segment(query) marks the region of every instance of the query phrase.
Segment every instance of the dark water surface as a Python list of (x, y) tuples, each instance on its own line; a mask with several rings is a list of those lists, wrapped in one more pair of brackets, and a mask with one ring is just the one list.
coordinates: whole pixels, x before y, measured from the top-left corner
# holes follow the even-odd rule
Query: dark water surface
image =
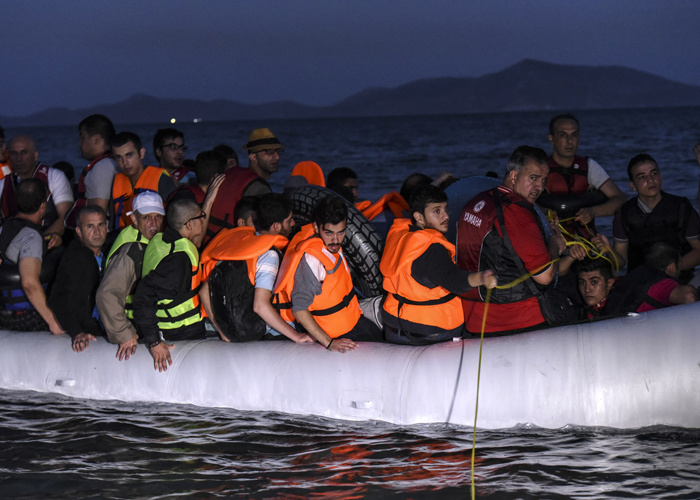
[[(377, 422), (358, 423), (271, 413), (254, 413), (176, 405), (78, 401), (59, 396), (0, 391), (4, 406), (0, 416), (0, 490), (5, 498), (125, 498), (221, 497), (302, 499), (311, 498), (401, 498), (434, 499), (470, 498), (470, 466), (472, 431), (467, 428), (436, 424), (404, 427)], [(523, 427), (499, 431), (478, 431), (475, 467), (477, 498), (645, 498), (700, 499), (699, 431), (656, 427), (633, 431), (588, 428), (542, 429)]]
[[(270, 413), (254, 413), (176, 405), (81, 401), (54, 395), (0, 391), (0, 497), (5, 498), (200, 498), (217, 497), (298, 499), (317, 498), (394, 498), (437, 499), (470, 498), (471, 429), (441, 424), (401, 427), (379, 422), (352, 422)], [(508, 156), (520, 143), (549, 148), (546, 138), (550, 112), (462, 116), (175, 124), (185, 132), (190, 157), (223, 141), (234, 146), (246, 165), (242, 147), (251, 128), (270, 125), (287, 149), (280, 172), (271, 181), (279, 191), (295, 163), (304, 160), (315, 160), (326, 170), (347, 165), (360, 173), (360, 195), (373, 200), (388, 191), (398, 189), (405, 176), (418, 170), (433, 176), (447, 170), (459, 177), (495, 170), (501, 175)], [(478, 498), (507, 499), (629, 498), (700, 499), (700, 430), (661, 428), (630, 430), (575, 428), (548, 430), (526, 427), (477, 433), (476, 478)], [(700, 108), (678, 109), (595, 111), (581, 112), (581, 152), (597, 159), (625, 193), (630, 194), (625, 165), (633, 155), (646, 151), (657, 159), (664, 177), (664, 190), (689, 197), (695, 205), (699, 171), (691, 148), (700, 138)], [(8, 137), (25, 131), (36, 137), (41, 160), (48, 163), (67, 159), (80, 171), (84, 163), (79, 157), (76, 126), (6, 130)], [(141, 135), (148, 151), (154, 130), (169, 124), (128, 127)], [(598, 226), (609, 232), (609, 219)]]

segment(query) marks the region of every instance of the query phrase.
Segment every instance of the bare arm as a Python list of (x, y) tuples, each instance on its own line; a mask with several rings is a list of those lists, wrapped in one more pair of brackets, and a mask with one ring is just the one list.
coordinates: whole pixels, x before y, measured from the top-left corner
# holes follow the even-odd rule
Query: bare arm
[(309, 335), (329, 350), (344, 353), (353, 350), (357, 348), (357, 344), (351, 340), (347, 339), (333, 339), (320, 327), (311, 313), (307, 310), (301, 310), (297, 311), (293, 311), (296, 320), (305, 328)]
[(44, 230), (44, 235), (52, 237), (50, 238), (48, 246), (49, 249), (58, 246), (62, 243), (62, 238), (65, 231), (64, 218), (72, 206), (72, 202), (67, 201), (56, 204), (56, 209), (58, 217), (57, 220)]
[(101, 207), (106, 211), (104, 212), (109, 213), (109, 204), (110, 200), (108, 199), (96, 198), (92, 198), (87, 200), (87, 204), (90, 205), (96, 205)]
[(692, 240), (687, 240), (691, 247), (691, 250), (682, 256), (681, 256), (679, 268), (681, 270), (689, 270), (693, 269), (700, 264), (700, 240), (696, 239)]
[(674, 288), (669, 297), (670, 302), (673, 304), (682, 304), (691, 303), (697, 301), (698, 297), (698, 290), (694, 287), (690, 285), (680, 285)]
[(599, 217), (611, 216), (626, 202), (626, 197), (617, 186), (612, 179), (609, 179), (600, 186), (600, 191), (607, 196), (608, 200), (600, 205), (580, 209), (577, 213), (576, 220), (584, 224), (589, 224), (594, 218)]
[(66, 333), (57, 320), (53, 312), (47, 305), (45, 293), (39, 279), (41, 268), (41, 259), (30, 257), (20, 258), (19, 265), (19, 269), (22, 287), (29, 300), (34, 308), (47, 323), (52, 334), (56, 335)]
[(281, 317), (272, 305), (270, 301), (272, 295), (271, 291), (264, 288), (255, 288), (254, 303), (254, 312), (264, 320), (268, 325), (292, 340), (297, 343), (310, 343), (315, 342), (313, 338), (306, 334), (299, 333), (285, 321)]

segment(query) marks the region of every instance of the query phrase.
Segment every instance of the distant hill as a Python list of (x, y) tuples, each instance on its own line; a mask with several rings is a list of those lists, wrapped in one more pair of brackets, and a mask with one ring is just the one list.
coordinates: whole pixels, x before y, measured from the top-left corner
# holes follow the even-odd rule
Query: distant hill
[(565, 110), (693, 106), (700, 105), (700, 87), (679, 83), (651, 74), (619, 66), (580, 66), (555, 64), (526, 59), (501, 71), (474, 78), (436, 78), (419, 80), (394, 88), (369, 88), (330, 106), (322, 107), (308, 106), (289, 101), (284, 101), (253, 105), (227, 100), (204, 101), (191, 99), (166, 99), (138, 94), (118, 103), (93, 106), (75, 110), (52, 108), (24, 117), (0, 117), (0, 123), (5, 126), (68, 125), (76, 124), (88, 114), (104, 113), (116, 123), (140, 123), (163, 122), (175, 116), (180, 122), (198, 119), (208, 121), (332, 117), (391, 116), (449, 114), (535, 110)]

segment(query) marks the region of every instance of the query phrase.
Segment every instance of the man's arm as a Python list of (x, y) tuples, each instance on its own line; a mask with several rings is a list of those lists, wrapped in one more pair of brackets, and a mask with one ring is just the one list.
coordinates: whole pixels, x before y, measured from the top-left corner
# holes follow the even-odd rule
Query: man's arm
[(41, 260), (33, 257), (26, 257), (19, 260), (19, 268), (21, 283), (23, 289), (33, 307), (47, 323), (52, 334), (56, 335), (66, 333), (57, 320), (52, 310), (48, 307), (44, 290), (40, 282)]
[(601, 204), (591, 207), (586, 207), (581, 209), (577, 212), (575, 220), (587, 225), (595, 218), (600, 217), (611, 216), (626, 202), (626, 197), (610, 177), (609, 179), (600, 186), (599, 190), (607, 196), (608, 200)]
[(109, 209), (110, 199), (96, 198), (89, 198), (91, 199), (87, 199), (87, 204), (90, 205), (95, 205), (99, 206), (104, 209), (106, 213), (109, 213)]
[[(127, 318), (125, 308), (126, 298), (137, 278), (135, 271), (134, 261), (128, 255), (128, 244), (111, 257), (109, 265), (96, 294), (96, 304), (109, 341), (118, 344), (117, 359), (126, 360), (136, 352), (138, 335), (133, 323)], [(129, 245), (137, 245), (136, 242)]]
[(694, 239), (690, 240), (687, 240), (692, 249), (685, 254), (681, 256), (679, 268), (681, 271), (686, 270), (691, 270), (700, 264), (700, 239)]
[(63, 235), (65, 231), (64, 218), (72, 206), (72, 201), (67, 201), (56, 204), (56, 209), (58, 217), (51, 225), (44, 230), (44, 235), (52, 237), (49, 241), (48, 248), (50, 249), (61, 244), (62, 242)]
[(679, 285), (672, 290), (669, 297), (669, 301), (673, 304), (677, 305), (682, 304), (692, 303), (698, 300), (698, 290), (694, 287), (690, 285)]
[(303, 334), (298, 332), (285, 321), (281, 317), (271, 304), (271, 299), (272, 295), (271, 291), (264, 288), (255, 288), (254, 297), (254, 304), (253, 308), (255, 313), (259, 316), (271, 327), (287, 337), (297, 343), (306, 343), (315, 341), (309, 335)]
[(347, 339), (333, 339), (320, 327), (311, 313), (307, 310), (293, 311), (293, 314), (298, 322), (305, 328), (309, 335), (329, 350), (344, 353), (353, 350), (357, 348), (357, 344), (351, 340)]

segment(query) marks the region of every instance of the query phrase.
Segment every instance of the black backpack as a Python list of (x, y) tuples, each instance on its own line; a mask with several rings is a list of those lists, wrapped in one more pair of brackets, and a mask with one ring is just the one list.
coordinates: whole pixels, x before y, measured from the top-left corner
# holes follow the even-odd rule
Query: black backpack
[(211, 306), (215, 321), (229, 340), (233, 342), (245, 342), (262, 339), (266, 331), (266, 323), (253, 309), (255, 289), (248, 277), (247, 265), (245, 261), (221, 261), (216, 264), (208, 279)]

